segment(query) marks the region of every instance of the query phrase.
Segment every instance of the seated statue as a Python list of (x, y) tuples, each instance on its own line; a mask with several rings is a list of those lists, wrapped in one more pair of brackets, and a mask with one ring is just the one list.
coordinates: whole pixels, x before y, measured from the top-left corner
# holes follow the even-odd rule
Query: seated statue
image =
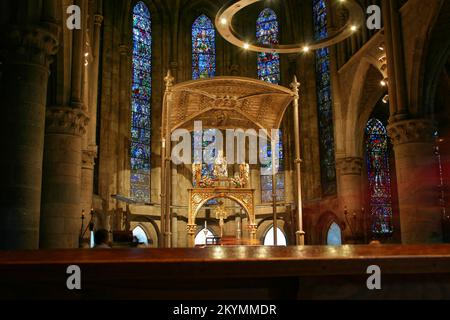
[(214, 176), (219, 179), (222, 178), (228, 178), (228, 164), (223, 154), (223, 151), (219, 151), (219, 154), (215, 161), (214, 170)]

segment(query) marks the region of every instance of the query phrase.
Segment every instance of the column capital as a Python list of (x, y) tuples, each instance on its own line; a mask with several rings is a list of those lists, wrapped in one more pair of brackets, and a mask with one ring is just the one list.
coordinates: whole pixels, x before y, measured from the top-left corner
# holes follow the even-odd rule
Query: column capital
[(104, 18), (101, 14), (95, 14), (94, 17), (94, 24), (97, 26), (101, 26), (103, 22)]
[(426, 119), (411, 119), (409, 120), (405, 120), (392, 123), (388, 127), (388, 133), (394, 144), (394, 146), (411, 143), (433, 143), (434, 137), (436, 131), (436, 127), (433, 121)]
[(341, 175), (355, 175), (359, 176), (362, 174), (363, 160), (362, 158), (356, 157), (349, 157), (345, 158), (337, 159), (336, 162), (337, 167), (338, 171)]
[(121, 56), (129, 56), (131, 55), (129, 46), (125, 44), (121, 44), (120, 46), (119, 44), (119, 52)]
[[(53, 61), (53, 56), (57, 53), (59, 45), (57, 33), (38, 26), (27, 26), (23, 27), (15, 26), (10, 26), (1, 31), (0, 32), (0, 51), (5, 60), (12, 63), (33, 63), (42, 66), (48, 67)], [(52, 28), (57, 30), (57, 28)]]
[(98, 154), (98, 147), (96, 146), (89, 146), (87, 149), (82, 151), (82, 168), (85, 169), (89, 169), (93, 170), (95, 165), (95, 159), (97, 158)]
[(249, 232), (252, 234), (256, 234), (258, 227), (256, 224), (250, 224), (248, 227)]
[(196, 231), (197, 233), (198, 226), (196, 225), (187, 225), (187, 230), (188, 234), (193, 235), (195, 235)]
[(46, 133), (65, 134), (79, 136), (83, 136), (86, 132), (86, 128), (89, 122), (89, 119), (87, 115), (83, 110), (70, 108), (71, 107), (51, 107), (47, 108), (46, 115)]

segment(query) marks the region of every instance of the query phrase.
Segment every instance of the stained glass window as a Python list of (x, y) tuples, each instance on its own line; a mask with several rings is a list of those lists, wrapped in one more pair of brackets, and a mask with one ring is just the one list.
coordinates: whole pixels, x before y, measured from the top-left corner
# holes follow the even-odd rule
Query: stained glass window
[(392, 200), (391, 179), (389, 161), (389, 154), (388, 137), (386, 129), (380, 120), (376, 119), (370, 119), (366, 128), (366, 156), (368, 177), (371, 225), (373, 234), (378, 235), (388, 235), (394, 232), (392, 217), (393, 218)]
[[(316, 50), (316, 72), (317, 90), (318, 112), (319, 123), (320, 145), (321, 163), (322, 185), (324, 195), (330, 195), (335, 194), (337, 189), (336, 180), (335, 158), (334, 135), (332, 97), (330, 74), (330, 63), (329, 48)], [(327, 13), (326, 0), (314, 0), (314, 25), (315, 39), (318, 41), (328, 37), (327, 20)]]
[(338, 246), (342, 245), (342, 233), (341, 229), (338, 224), (334, 223), (332, 223), (328, 231), (327, 236), (327, 245), (332, 246)]
[[(214, 162), (217, 156), (215, 149), (207, 148), (215, 142), (216, 130), (214, 129), (203, 130), (203, 136), (199, 134), (194, 136), (193, 143), (193, 155), (194, 163), (198, 159), (202, 158), (202, 178), (206, 178), (215, 179), (214, 170)], [(207, 205), (217, 205), (219, 202), (216, 198), (207, 202)], [(206, 141), (205, 136), (213, 137), (212, 141)], [(193, 182), (193, 186), (198, 187), (194, 180)], [(202, 154), (197, 154), (198, 151)]]
[(192, 76), (194, 80), (211, 78), (215, 76), (216, 68), (216, 56), (215, 33), (214, 25), (211, 20), (207, 16), (203, 14), (194, 21), (192, 28), (192, 52), (193, 56), (192, 61), (193, 74)]
[[(261, 164), (261, 191), (262, 203), (269, 203), (273, 202), (273, 187), (272, 162), (271, 160), (266, 164)], [(283, 146), (282, 139), (281, 134), (278, 147), (279, 149), (279, 157), (278, 170), (276, 176), (276, 184), (277, 202), (283, 202), (285, 199), (285, 182), (284, 163), (285, 163)], [(265, 146), (263, 146), (261, 152), (263, 152), (264, 158), (271, 159), (272, 157), (272, 148), (270, 142)]]
[[(279, 23), (276, 14), (272, 9), (266, 8), (260, 14), (257, 20), (257, 40), (259, 44), (270, 46), (271, 45), (277, 45), (279, 42)], [(279, 84), (280, 80), (280, 58), (278, 53), (258, 53), (258, 79), (275, 84)]]
[(151, 115), (152, 71), (152, 37), (151, 18), (149, 10), (143, 2), (138, 2), (133, 10), (133, 51), (132, 96), (131, 150), (131, 198), (137, 201), (146, 203), (150, 202), (150, 185), (151, 163)]

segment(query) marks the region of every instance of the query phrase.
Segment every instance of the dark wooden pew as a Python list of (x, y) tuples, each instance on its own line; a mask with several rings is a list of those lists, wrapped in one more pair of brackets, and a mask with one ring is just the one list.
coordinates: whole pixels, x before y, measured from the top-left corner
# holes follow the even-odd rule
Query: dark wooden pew
[[(202, 249), (172, 249), (70, 250), (9, 252), (0, 252), (0, 300), (28, 299), (161, 299), (166, 300), (219, 299), (425, 299), (450, 299), (450, 245), (424, 246), (375, 246), (314, 247), (293, 247), (283, 248), (261, 247), (210, 247)], [(372, 265), (380, 266), (382, 273), (382, 290), (371, 291), (367, 287), (367, 268)], [(69, 276), (66, 272), (70, 264), (81, 267), (82, 290), (67, 290), (66, 282)]]

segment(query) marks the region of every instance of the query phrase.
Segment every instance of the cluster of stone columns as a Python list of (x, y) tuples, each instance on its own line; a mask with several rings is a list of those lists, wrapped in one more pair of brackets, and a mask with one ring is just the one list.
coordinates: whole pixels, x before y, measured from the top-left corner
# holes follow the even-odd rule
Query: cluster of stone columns
[[(90, 114), (96, 114), (97, 102), (96, 88), (94, 94), (87, 93), (86, 78), (94, 75), (94, 85), (98, 77), (98, 61), (101, 15), (95, 16), (94, 45), (95, 58), (93, 67), (88, 69), (84, 62), (86, 41), (87, 15), (83, 15), (83, 29), (73, 31), (73, 43), (71, 47), (70, 83), (64, 83), (63, 87), (70, 86), (70, 95), (68, 101), (58, 105), (48, 105), (47, 101), (50, 66), (56, 54), (64, 55), (64, 64), (68, 66), (65, 53), (59, 50), (59, 36), (61, 29), (56, 23), (50, 22), (2, 28), (0, 47), (0, 100), (2, 101), (4, 121), (0, 135), (1, 144), (7, 152), (0, 160), (6, 173), (0, 188), (0, 249), (77, 248), (79, 244), (82, 205), (91, 209), (92, 203), (93, 170), (96, 154), (95, 127), (88, 127)], [(75, 3), (86, 9), (88, 1), (80, 0)], [(47, 7), (56, 8), (56, 3), (52, 1), (45, 1)], [(86, 137), (88, 129), (90, 136)]]
[(81, 109), (68, 107), (56, 107), (47, 109), (43, 179), (42, 201), (40, 235), (40, 248), (77, 248), (79, 244), (79, 237), (81, 221), (81, 207), (80, 203), (81, 183), (82, 137), (85, 133), (88, 117)]
[(50, 63), (58, 48), (57, 28), (44, 28), (36, 26), (22, 27), (12, 26), (6, 29), (2, 28), (1, 41), (1, 68), (0, 101), (2, 101), (2, 111), (3, 123), (1, 127), (0, 140), (4, 153), (0, 159), (0, 163), (4, 171), (2, 182), (0, 186), (0, 249), (37, 249), (39, 245), (39, 233), (44, 136), (45, 114)]
[[(442, 242), (442, 213), (439, 204), (439, 180), (436, 156), (434, 152), (436, 127), (434, 123), (417, 112), (421, 108), (412, 106), (408, 94), (406, 77), (407, 71), (404, 60), (400, 4), (399, 0), (382, 0), (386, 55), (388, 63), (388, 78), (390, 115), (388, 133), (394, 146), (395, 166), (398, 200), (398, 209), (393, 213), (400, 216), (400, 226), (401, 240), (403, 244), (415, 244), (438, 243)], [(360, 213), (364, 205), (363, 174), (362, 169), (365, 160), (357, 156), (337, 159), (340, 207), (347, 209), (348, 213)]]
[(404, 244), (427, 243), (440, 243), (443, 239), (442, 213), (439, 204), (438, 175), (437, 160), (434, 153), (434, 134), (436, 129), (432, 121), (423, 119), (395, 121), (388, 128), (390, 136), (394, 144), (400, 218), (402, 240)]
[(388, 63), (390, 114), (388, 133), (394, 145), (397, 181), (402, 243), (406, 244), (423, 243), (437, 243), (442, 242), (442, 217), (439, 205), (437, 163), (434, 152), (434, 134), (436, 130), (434, 123), (415, 112), (408, 95), (403, 40), (401, 33), (401, 16), (399, 0), (383, 0), (383, 18), (385, 25), (385, 44)]

